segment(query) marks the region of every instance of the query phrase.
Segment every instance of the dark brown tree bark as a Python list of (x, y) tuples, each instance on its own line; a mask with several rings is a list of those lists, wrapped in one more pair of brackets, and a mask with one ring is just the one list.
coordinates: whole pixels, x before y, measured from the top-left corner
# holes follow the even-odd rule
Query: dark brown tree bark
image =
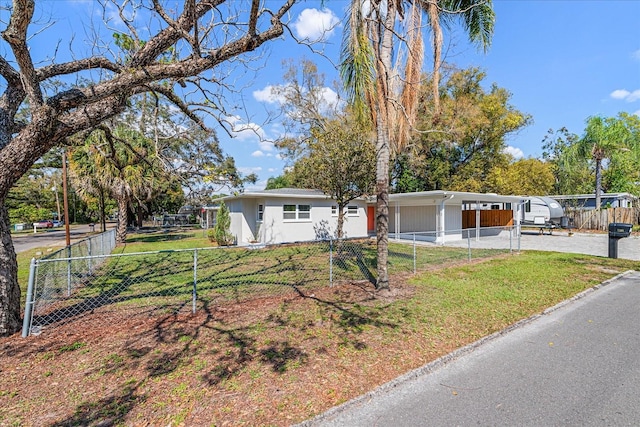
[[(11, 238), (5, 200), (10, 189), (38, 159), (53, 147), (61, 145), (72, 135), (92, 128), (122, 112), (131, 96), (151, 91), (167, 99), (197, 123), (203, 123), (173, 90), (176, 85), (184, 86), (186, 79), (205, 99), (215, 92), (206, 90), (206, 85), (222, 86), (213, 73), (205, 72), (236, 59), (249, 60), (243, 55), (284, 34), (284, 19), (296, 0), (271, 1), (261, 5), (260, 1), (222, 0), (189, 0), (184, 2), (181, 13), (170, 18), (161, 1), (142, 0), (142, 6), (162, 23), (160, 32), (140, 41), (135, 32), (124, 35), (131, 39), (132, 48), (125, 52), (126, 60), (110, 56), (113, 50), (105, 49), (104, 54), (36, 68), (30, 52), (27, 35), (36, 7), (35, 0), (13, 0), (8, 26), (2, 33), (3, 51), (11, 52), (11, 57), (0, 56), (0, 109), (0, 336), (15, 333), (20, 327), (20, 294), (16, 273), (16, 257)], [(46, 98), (42, 85), (89, 70), (100, 71), (101, 80), (64, 89)], [(26, 122), (17, 121), (16, 115), (21, 106), (28, 110)], [(233, 2), (234, 16), (227, 17), (222, 6), (226, 2)], [(96, 51), (110, 42), (96, 41)], [(218, 114), (225, 105), (213, 102)], [(170, 61), (164, 55), (170, 51), (174, 53)], [(112, 1), (117, 11), (122, 2)], [(107, 28), (106, 33), (111, 40), (112, 31)]]

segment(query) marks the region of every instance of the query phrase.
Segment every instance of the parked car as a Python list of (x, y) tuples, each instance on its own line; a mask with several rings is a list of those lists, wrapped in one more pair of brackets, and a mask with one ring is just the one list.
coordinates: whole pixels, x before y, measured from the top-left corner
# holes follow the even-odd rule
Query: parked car
[(52, 223), (53, 223), (53, 227), (59, 227), (64, 225), (64, 221), (57, 220), (53, 220)]
[(50, 220), (41, 220), (33, 223), (34, 227), (39, 228), (51, 228), (54, 226), (52, 221)]

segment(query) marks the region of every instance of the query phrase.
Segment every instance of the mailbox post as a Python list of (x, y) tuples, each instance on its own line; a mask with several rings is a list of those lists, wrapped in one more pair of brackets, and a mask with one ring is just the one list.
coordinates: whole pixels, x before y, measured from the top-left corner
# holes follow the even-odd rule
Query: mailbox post
[(632, 229), (632, 224), (624, 223), (610, 223), (608, 227), (609, 234), (608, 257), (611, 258), (618, 258), (618, 241), (622, 238), (629, 237)]

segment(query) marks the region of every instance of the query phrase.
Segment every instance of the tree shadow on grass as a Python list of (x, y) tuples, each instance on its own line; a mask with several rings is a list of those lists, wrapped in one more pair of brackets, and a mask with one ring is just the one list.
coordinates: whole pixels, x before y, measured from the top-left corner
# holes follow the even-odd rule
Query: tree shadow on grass
[(93, 402), (86, 402), (79, 405), (72, 416), (67, 419), (51, 424), (51, 427), (63, 427), (97, 425), (108, 426), (124, 424), (127, 414), (138, 404), (145, 401), (145, 395), (138, 392), (141, 382), (127, 384), (118, 392)]

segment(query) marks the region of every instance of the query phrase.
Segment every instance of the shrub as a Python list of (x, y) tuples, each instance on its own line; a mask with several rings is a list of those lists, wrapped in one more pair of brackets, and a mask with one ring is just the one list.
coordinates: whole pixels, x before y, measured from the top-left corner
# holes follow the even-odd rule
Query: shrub
[(229, 211), (224, 202), (221, 203), (217, 214), (215, 226), (207, 232), (208, 237), (210, 241), (215, 241), (220, 246), (226, 246), (234, 243), (233, 235), (230, 232), (230, 216)]

